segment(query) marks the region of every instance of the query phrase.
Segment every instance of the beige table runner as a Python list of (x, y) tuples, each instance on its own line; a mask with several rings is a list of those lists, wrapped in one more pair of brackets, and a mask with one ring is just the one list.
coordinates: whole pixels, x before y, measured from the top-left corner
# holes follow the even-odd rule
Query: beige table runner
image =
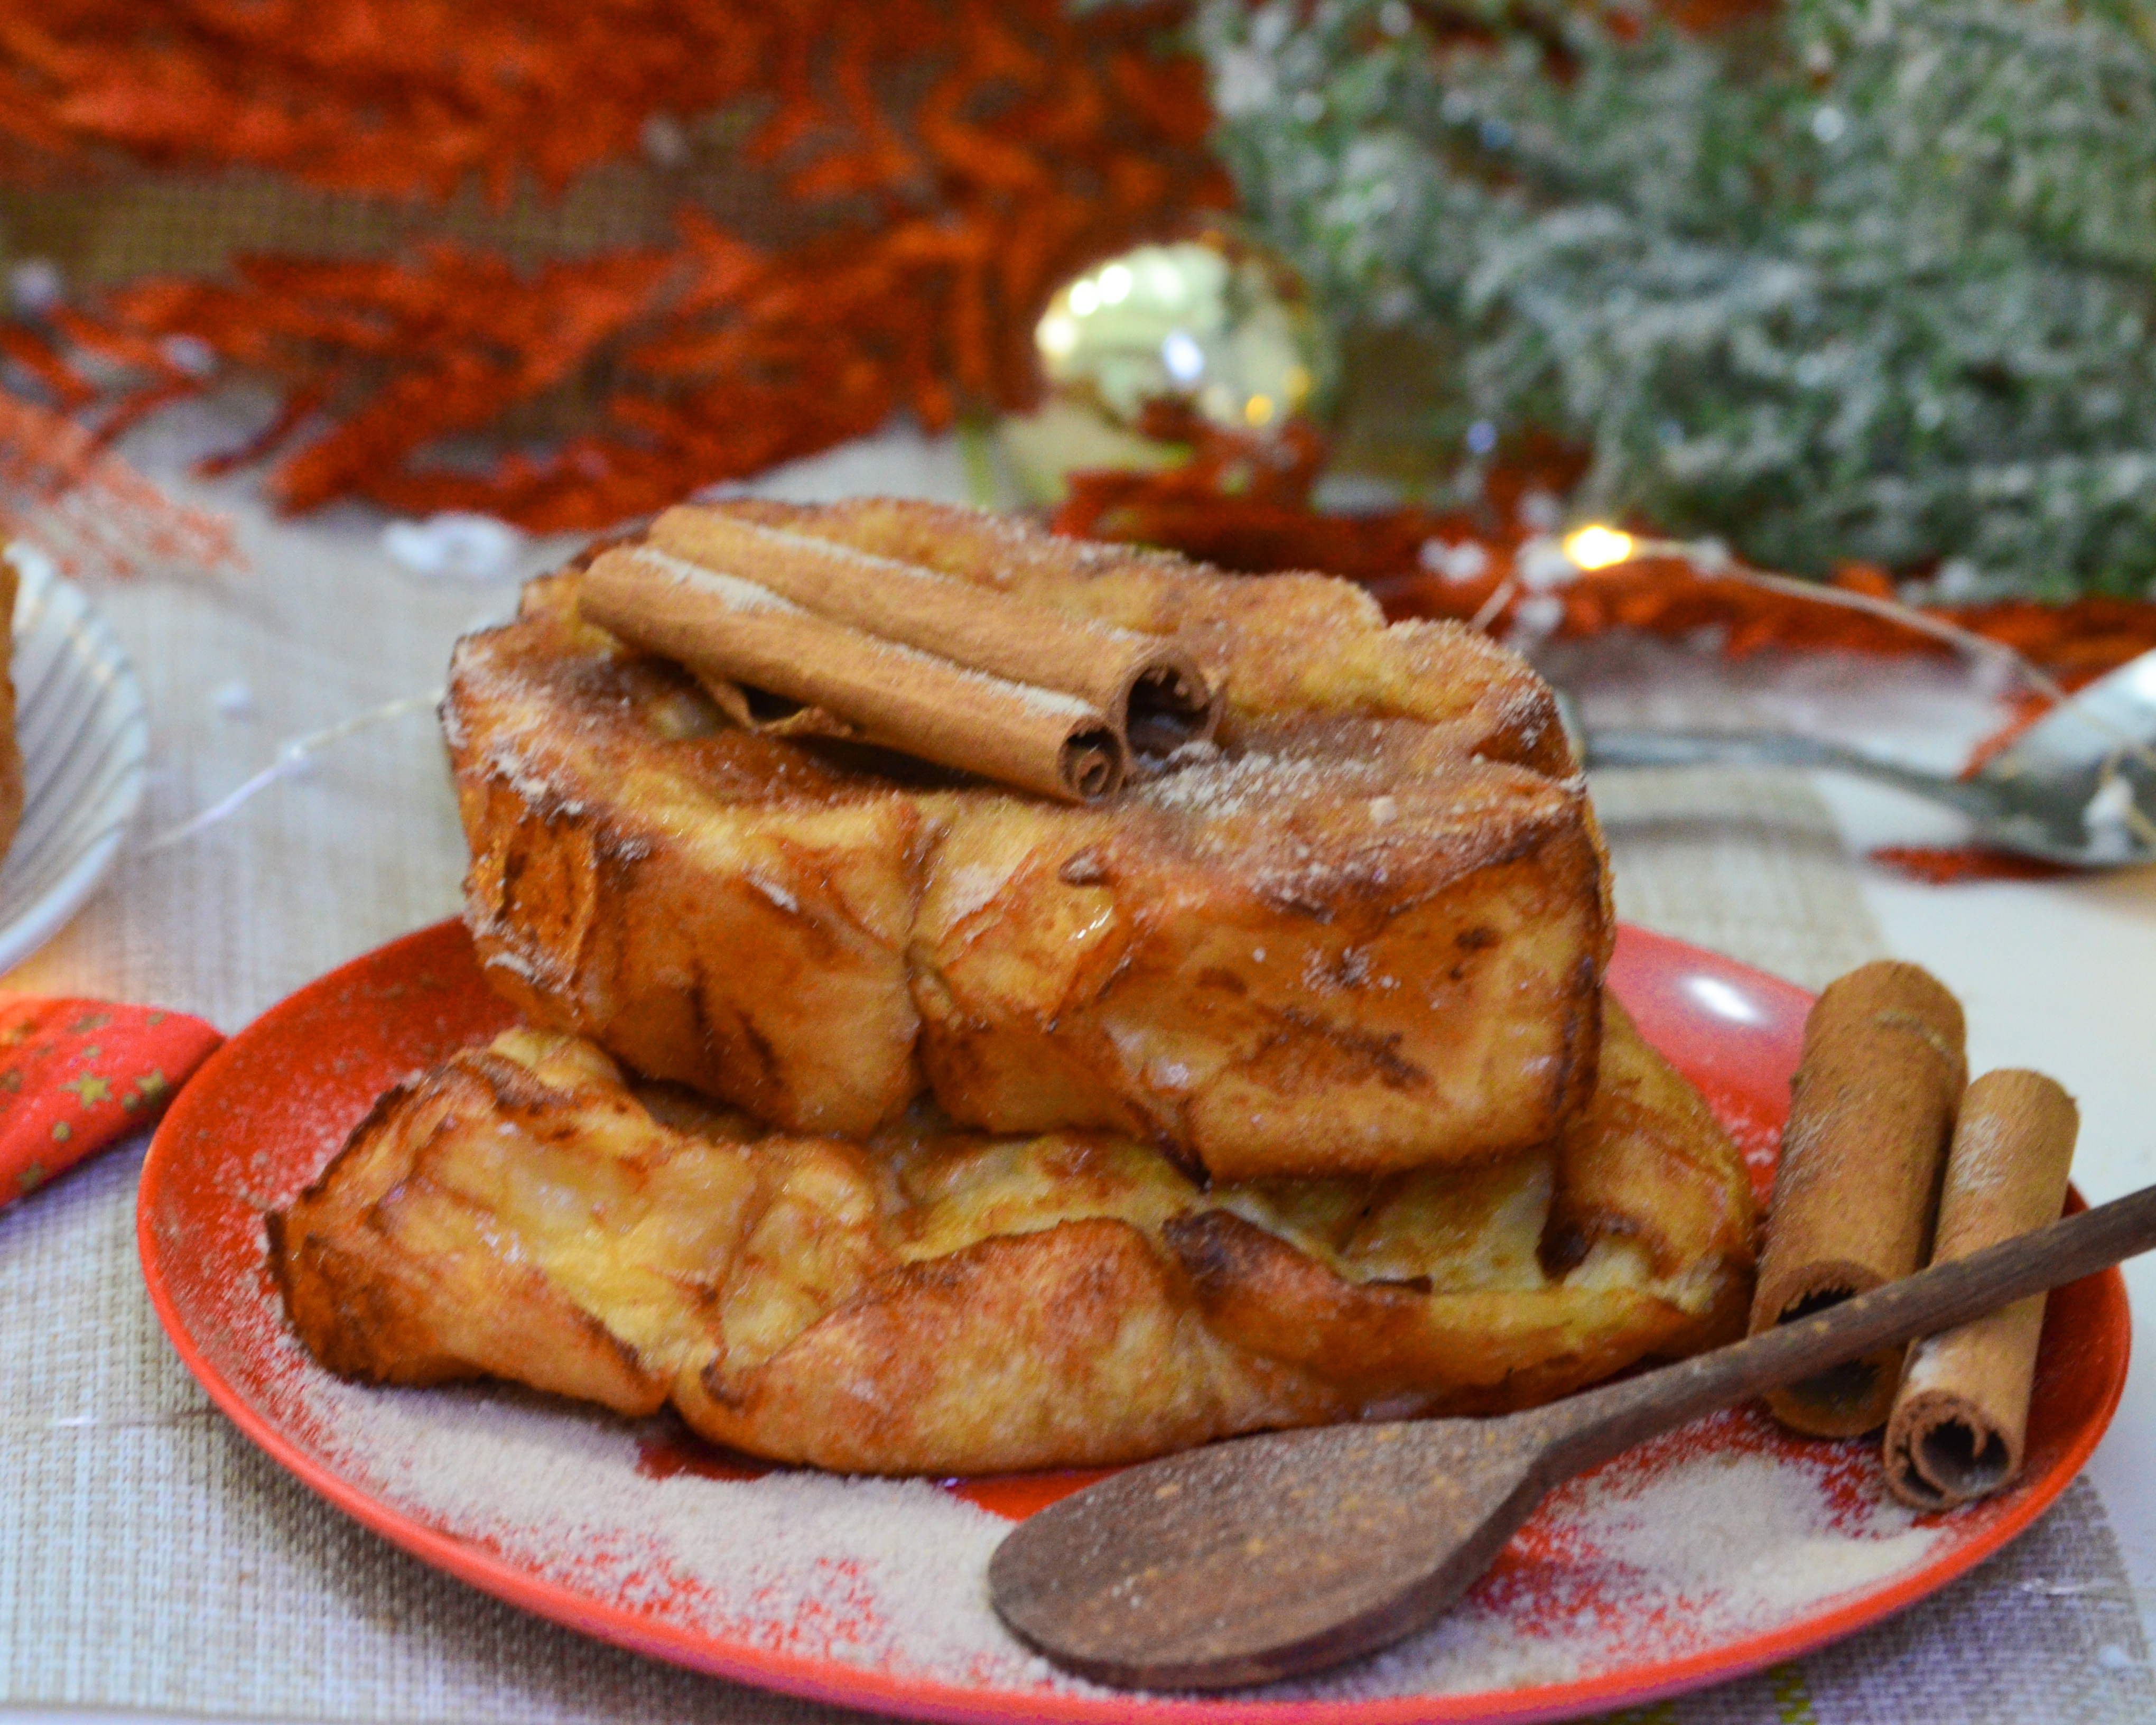
[[(498, 1604), (406, 1558), (299, 1488), (228, 1427), (177, 1363), (151, 1314), (134, 1262), (131, 1209), (138, 1143), (0, 1213), (0, 1705), (98, 1705), (238, 1717), (403, 1722), (843, 1721), (864, 1717), (716, 1682), (613, 1651)], [(125, 862), (110, 889), (54, 945), (9, 979), (17, 987), (157, 1000), (236, 1027), (311, 976), (397, 933), (454, 911), (461, 850), (432, 726), (408, 718), (354, 737), (232, 819), (177, 848)], [(249, 511), (243, 525), (256, 573), (212, 588), (147, 585), (98, 595), (138, 664), (151, 710), (156, 773), (141, 830), (158, 833), (210, 803), (264, 762), (278, 741), (434, 685), (459, 627), (508, 608), (511, 591), (416, 587), (382, 562), (364, 521), (275, 527)], [(1792, 1666), (1621, 1717), (1639, 1721), (2144, 1720), (2156, 1716), (2156, 1686), (2116, 1550), (2092, 1492), (2083, 1486), (2000, 1559), (1894, 1622)], [(1633, 775), (1597, 787), (1615, 854), (1621, 912), (1814, 985), (1877, 949), (1825, 814), (1801, 787), (1725, 777)]]

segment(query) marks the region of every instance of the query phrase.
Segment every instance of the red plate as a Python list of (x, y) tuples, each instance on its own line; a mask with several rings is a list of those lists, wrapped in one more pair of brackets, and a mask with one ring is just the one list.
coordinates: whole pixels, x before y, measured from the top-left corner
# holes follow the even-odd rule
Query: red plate
[[(512, 1021), (479, 976), (461, 927), (445, 922), (393, 942), (302, 989), (228, 1042), (186, 1088), (154, 1138), (140, 1189), (139, 1244), (151, 1300), (182, 1358), (223, 1409), (272, 1457), (338, 1507), (417, 1556), (504, 1599), (598, 1638), (711, 1673), (818, 1698), (931, 1718), (1329, 1725), (1543, 1719), (1642, 1702), (1784, 1661), (1875, 1622), (1958, 1577), (2031, 1524), (2085, 1464), (2117, 1406), (2127, 1368), (2129, 1314), (2117, 1271), (2059, 1290), (2048, 1311), (2023, 1482), (2007, 1494), (1949, 1515), (1912, 1522), (1881, 1507), (1875, 1453), (1866, 1445), (1799, 1444), (1748, 1409), (1713, 1416), (1557, 1493), (1447, 1623), (1397, 1652), (1306, 1686), (1212, 1698), (1119, 1696), (1070, 1684), (1000, 1641), (979, 1600), (978, 1572), (998, 1522), (1074, 1487), (1078, 1476), (899, 1486), (692, 1461), (602, 1414), (504, 1392), (359, 1390), (317, 1369), (285, 1330), (264, 1270), (262, 1216), (309, 1181), (389, 1083)], [(1628, 928), (1620, 935), (1611, 981), (1648, 1036), (1700, 1087), (1767, 1178), (1810, 997), (1790, 985), (1686, 945)], [(1655, 1567), (1717, 1538), (1744, 1553), (1755, 1526), (1774, 1555), (1743, 1572)]]

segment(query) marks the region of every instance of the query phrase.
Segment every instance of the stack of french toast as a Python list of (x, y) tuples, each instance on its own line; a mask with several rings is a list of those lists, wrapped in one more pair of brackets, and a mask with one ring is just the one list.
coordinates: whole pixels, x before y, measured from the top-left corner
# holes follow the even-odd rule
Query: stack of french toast
[[(298, 1333), (332, 1370), (386, 1384), (502, 1378), (640, 1416), (670, 1404), (697, 1434), (751, 1455), (870, 1473), (974, 1472), (1121, 1462), (1258, 1428), (1520, 1407), (1740, 1333), (1751, 1289), (1755, 1210), (1742, 1159), (1694, 1090), (1643, 1040), (1603, 985), (1614, 932), (1600, 835), (1548, 690), (1517, 656), (1454, 624), (1386, 622), (1359, 588), (1319, 576), (1230, 577), (1165, 555), (1063, 540), (993, 514), (866, 499), (817, 509), (742, 501), (685, 511), (530, 585), (516, 621), (459, 644), (443, 716), (471, 854), (465, 915), (481, 965), (527, 1024), (393, 1089), (271, 1230), (271, 1260)], [(598, 555), (678, 565), (680, 545), (749, 545), (716, 579), (755, 584), (754, 546), (783, 542), (997, 594), (1107, 630), (1173, 639), (1219, 693), (1213, 735), (1141, 759), (1111, 795), (1058, 801), (842, 734), (783, 734), (740, 721), (707, 678), (594, 622), (584, 589)]]

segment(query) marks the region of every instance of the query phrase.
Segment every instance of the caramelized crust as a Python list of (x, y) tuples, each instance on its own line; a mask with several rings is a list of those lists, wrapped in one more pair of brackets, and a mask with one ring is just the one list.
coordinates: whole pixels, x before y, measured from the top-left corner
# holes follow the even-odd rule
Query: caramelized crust
[[(314, 1185), (270, 1224), (271, 1261), (295, 1328), (319, 1360), (347, 1377), (405, 1384), (491, 1375), (642, 1415), (671, 1400), (701, 1435), (777, 1460), (879, 1473), (975, 1471), (1117, 1463), (1245, 1430), (1413, 1412), (1501, 1409), (1547, 1399), (1651, 1354), (1682, 1353), (1738, 1333), (1749, 1292), (1753, 1213), (1742, 1164), (1696, 1097), (1613, 1011), (1604, 1065), (1631, 1102), (1621, 1118), (1590, 1110), (1558, 1145), (1497, 1163), (1367, 1180), (1197, 1184), (1158, 1151), (1102, 1133), (989, 1138), (916, 1115), (867, 1144), (773, 1134), (675, 1089), (629, 1089), (608, 1056), (579, 1039), (520, 1029), (464, 1054), (386, 1096)], [(1596, 1245), (1562, 1268), (1551, 1251), (1557, 1217), (1594, 1218)]]
[(1740, 1157), (1694, 1090), (1642, 1040), (1615, 1001), (1608, 1001), (1599, 1091), (1554, 1149), (1468, 1170), (1419, 1170), (1383, 1183), (1327, 1250), (1324, 1233), (1306, 1228), (1286, 1236), (1276, 1219), (1338, 1204), (1332, 1183), (1273, 1183), (1270, 1214), (1226, 1194), (1219, 1207), (1194, 1210), (1171, 1220), (1164, 1235), (1192, 1278), (1209, 1327), (1245, 1347), (1324, 1373), (1361, 1402), (1428, 1410), (1434, 1385), (1445, 1413), (1494, 1413), (1537, 1404), (1609, 1374), (1644, 1355), (1681, 1356), (1743, 1332), (1757, 1211)]
[(459, 644), (444, 717), (472, 853), (466, 918), (495, 986), (538, 1023), (592, 1037), (642, 1072), (690, 1084), (790, 1131), (861, 1137), (894, 1120), (925, 1088), (954, 1120), (996, 1132), (1101, 1129), (1141, 1137), (1220, 1178), (1373, 1173), (1500, 1155), (1552, 1139), (1592, 1090), (1609, 922), (1599, 839), (1543, 686), (1517, 659), (1464, 630), (1385, 625), (1360, 590), (1315, 576), (1235, 580), (1158, 557), (1052, 539), (971, 511), (871, 501), (814, 511), (730, 505), (781, 526), (921, 562), (1121, 625), (1184, 630), (1228, 691), (1224, 747), (1174, 762), (1108, 803), (1066, 809), (876, 755), (733, 731), (685, 676), (576, 620), (574, 572), (533, 584), (518, 622)]

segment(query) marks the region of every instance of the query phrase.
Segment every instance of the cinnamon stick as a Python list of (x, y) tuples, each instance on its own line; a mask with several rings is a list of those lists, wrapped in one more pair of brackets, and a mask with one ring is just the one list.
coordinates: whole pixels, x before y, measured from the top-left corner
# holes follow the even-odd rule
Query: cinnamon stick
[[(1911, 1348), (1887, 1425), (1884, 1456), (1889, 1486), (1902, 1501), (1920, 1510), (1947, 1507), (1999, 1490), (2017, 1476), (2021, 1466), (2046, 1296), (2038, 1294), (1952, 1331), (1922, 1340)], [(1943, 1181), (1933, 1263), (1951, 1261), (2054, 1220), (2062, 1208), (2079, 1120), (2074, 1101), (2053, 1080), (2033, 1071), (2006, 1070), (1990, 1072), (1971, 1085), (1962, 1101)]]
[(1097, 706), (1063, 691), (1019, 683), (815, 614), (762, 583), (701, 567), (646, 545), (606, 551), (586, 570), (578, 598), (581, 614), (625, 639), (682, 662), (738, 721), (759, 728), (869, 742), (1067, 801), (1085, 801), (1118, 789), (1127, 771), (1125, 747)]
[[(1777, 1175), (1750, 1326), (1752, 1333), (1799, 1318), (1917, 1270), (1926, 1260), (1943, 1159), (1966, 1077), (1964, 1014), (1951, 993), (1921, 967), (1887, 960), (1862, 967), (1829, 985), (1809, 1014)], [(1906, 1349), (1899, 1345), (1766, 1397), (1770, 1409), (1784, 1425), (1810, 1435), (1851, 1436), (1877, 1428), (1888, 1417)]]
[(808, 611), (880, 639), (897, 642), (1016, 683), (1063, 691), (1093, 705), (1133, 752), (1164, 756), (1186, 743), (1210, 738), (1220, 706), (1195, 657), (1173, 640), (1081, 619), (929, 568), (742, 519), (716, 509), (682, 505), (661, 513), (649, 531), (652, 546), (711, 569), (755, 581)]

